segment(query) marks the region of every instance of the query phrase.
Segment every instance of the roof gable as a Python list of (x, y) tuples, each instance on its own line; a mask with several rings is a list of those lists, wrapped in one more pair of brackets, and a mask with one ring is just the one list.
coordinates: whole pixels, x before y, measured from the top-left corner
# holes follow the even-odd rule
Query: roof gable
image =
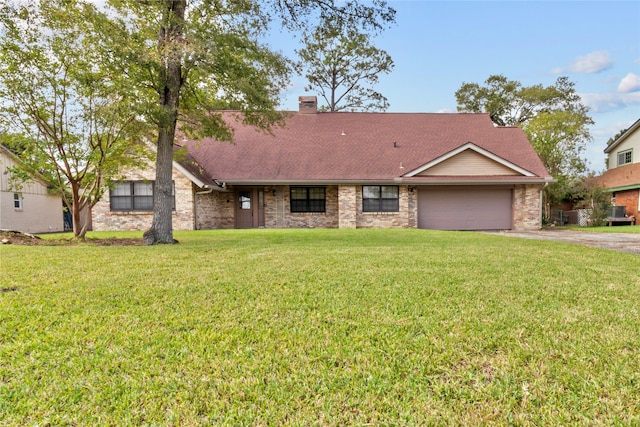
[(484, 175), (497, 176), (501, 175), (534, 176), (532, 173), (492, 153), (477, 146), (471, 142), (468, 143), (406, 174), (407, 177), (422, 176), (480, 176)]

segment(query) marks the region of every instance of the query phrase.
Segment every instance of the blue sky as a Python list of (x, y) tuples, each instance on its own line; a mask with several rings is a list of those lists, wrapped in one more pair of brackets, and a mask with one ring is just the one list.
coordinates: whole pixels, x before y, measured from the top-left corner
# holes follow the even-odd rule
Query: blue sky
[[(397, 10), (397, 24), (374, 40), (374, 44), (391, 55), (395, 63), (395, 71), (383, 77), (375, 88), (388, 98), (391, 112), (456, 112), (455, 91), (465, 82), (483, 83), (491, 74), (501, 74), (526, 86), (537, 84), (552, 85), (559, 76), (569, 76), (596, 124), (590, 129), (594, 140), (587, 144), (585, 155), (591, 170), (598, 172), (605, 168), (603, 151), (608, 139), (640, 118), (640, 0), (625, 1), (392, 1), (388, 3)], [(282, 108), (296, 111), (298, 96), (311, 94), (304, 91), (305, 79), (297, 77), (282, 98)], [(288, 35), (282, 34), (274, 36), (271, 46), (289, 55), (298, 46)]]

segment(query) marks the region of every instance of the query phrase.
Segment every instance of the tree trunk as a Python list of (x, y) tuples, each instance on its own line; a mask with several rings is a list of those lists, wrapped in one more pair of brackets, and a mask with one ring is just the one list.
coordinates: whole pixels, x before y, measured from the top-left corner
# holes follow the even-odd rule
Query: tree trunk
[(186, 5), (186, 0), (164, 0), (165, 9), (164, 24), (161, 28), (158, 37), (158, 49), (164, 57), (164, 67), (161, 71), (160, 80), (162, 85), (159, 91), (159, 102), (162, 112), (159, 121), (157, 147), (156, 170), (156, 178), (154, 188), (154, 212), (151, 228), (144, 233), (144, 243), (148, 245), (162, 243), (177, 243), (173, 238), (172, 219), (173, 198), (172, 193), (173, 186), (172, 179), (173, 146), (178, 114), (180, 92), (183, 84), (182, 67), (183, 27)]
[(83, 220), (81, 213), (84, 204), (81, 203), (79, 195), (80, 191), (79, 187), (76, 182), (71, 182), (71, 200), (70, 207), (68, 201), (64, 201), (68, 209), (71, 209), (72, 221), (72, 226), (74, 238), (79, 239), (85, 239), (86, 234), (87, 230), (87, 219)]
[(153, 220), (151, 228), (144, 233), (144, 240), (145, 244), (174, 243), (172, 225), (173, 198), (172, 193), (173, 186), (172, 179), (173, 145), (173, 141), (175, 133), (175, 126), (172, 132), (171, 129), (162, 129), (158, 136), (158, 141), (156, 165), (156, 176), (154, 188), (154, 211)]

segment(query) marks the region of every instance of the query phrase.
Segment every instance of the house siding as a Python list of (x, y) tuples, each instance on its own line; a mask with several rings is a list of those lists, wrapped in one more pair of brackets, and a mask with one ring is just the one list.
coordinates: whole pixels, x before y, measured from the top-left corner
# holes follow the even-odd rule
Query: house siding
[(489, 175), (509, 175), (514, 176), (519, 174), (515, 171), (470, 149), (464, 151), (446, 160), (439, 164), (433, 166), (416, 176), (466, 176)]
[[(93, 207), (93, 231), (135, 230), (145, 230), (150, 228), (153, 220), (153, 211), (129, 211), (123, 212), (110, 210), (110, 203), (109, 192), (105, 192), (104, 197)], [(174, 168), (172, 174), (175, 187), (175, 201), (176, 207), (172, 215), (172, 226), (174, 230), (189, 230), (194, 229), (194, 194), (192, 182), (181, 173)], [(139, 170), (126, 172), (127, 180), (155, 180), (155, 172), (151, 167), (144, 171)]]
[[(14, 183), (11, 182), (11, 173), (6, 169), (17, 166), (16, 161), (2, 149), (0, 154), (0, 229), (7, 229), (31, 233), (60, 232), (64, 230), (63, 208), (61, 196), (50, 193), (46, 185), (38, 180), (31, 180), (17, 184), (19, 188), (14, 188)], [(17, 210), (14, 206), (14, 193), (20, 194), (22, 201), (22, 208)]]
[(614, 147), (608, 155), (607, 160), (608, 170), (611, 170), (620, 167), (628, 166), (628, 164), (622, 165), (618, 165), (618, 154), (632, 149), (632, 164), (636, 164), (640, 163), (640, 128), (637, 128), (627, 137), (620, 143)]

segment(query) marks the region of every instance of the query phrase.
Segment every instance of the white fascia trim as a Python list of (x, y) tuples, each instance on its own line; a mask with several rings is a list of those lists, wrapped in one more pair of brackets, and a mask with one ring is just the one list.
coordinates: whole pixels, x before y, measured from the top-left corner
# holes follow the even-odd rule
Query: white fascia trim
[(631, 125), (621, 136), (610, 145), (609, 146), (605, 148), (604, 153), (608, 154), (620, 144), (628, 137), (637, 129), (640, 127), (640, 119), (639, 119)]
[(225, 191), (225, 187), (223, 185), (215, 186), (210, 185), (203, 182), (188, 171), (181, 165), (177, 162), (173, 161), (173, 167), (185, 176), (196, 185), (201, 188), (210, 188), (214, 190), (221, 191)]
[(174, 161), (173, 163), (173, 167), (179, 171), (200, 188), (205, 188), (206, 184), (204, 183), (188, 171), (178, 163)]
[(467, 143), (420, 167), (411, 171), (403, 176), (408, 177), (412, 177), (468, 149), (470, 149), (496, 162), (525, 176), (530, 177), (536, 176), (534, 174), (484, 149), (470, 142)]

